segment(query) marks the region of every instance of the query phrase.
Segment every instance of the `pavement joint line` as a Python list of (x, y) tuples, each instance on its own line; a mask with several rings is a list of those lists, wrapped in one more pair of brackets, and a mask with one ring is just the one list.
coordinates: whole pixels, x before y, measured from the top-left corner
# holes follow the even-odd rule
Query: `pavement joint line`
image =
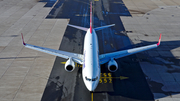
[[(0, 35), (1, 36), (7, 31), (12, 27), (10, 27)], [(3, 22), (2, 20), (2, 23), (6, 21), (7, 19), (11, 17), (10, 15), (8, 18), (7, 16), (6, 20), (5, 18)], [(16, 22), (12, 23), (14, 24), (20, 19), (22, 18), (19, 18)], [(16, 10), (15, 14), (17, 12)], [(12, 13), (12, 15), (13, 15), (13, 14)], [(1, 16), (1, 15), (0, 14), (0, 16)]]
[[(8, 46), (4, 46), (4, 49), (3, 48), (0, 52), (0, 53), (4, 50), (5, 50), (5, 48)], [(1, 77), (0, 76), (0, 78), (1, 78)]]
[[(16, 96), (14, 96), (12, 101), (14, 101), (14, 100), (16, 97), (21, 88), (23, 84), (23, 83), (25, 80), (30, 70), (35, 62), (36, 59), (36, 57), (28, 70), (26, 74), (19, 87), (15, 95)], [(36, 56), (37, 58), (37, 55)]]
[[(16, 96), (14, 96), (12, 101), (14, 101), (14, 100), (16, 97), (21, 87), (27, 76), (27, 75), (32, 67), (34, 63), (37, 58), (38, 55), (36, 55), (32, 64), (28, 70), (24, 78), (17, 91), (15, 95)], [(45, 21), (47, 19), (44, 19), (39, 26), (34, 32), (35, 33), (39, 27), (40, 27), (44, 20)], [(47, 36), (45, 40), (47, 39), (48, 35)], [(31, 35), (30, 39), (32, 37)], [(22, 50), (24, 48), (23, 46)], [(21, 49), (20, 53), (22, 51)], [(32, 20), (34, 17), (31, 19)], [(44, 40), (44, 42), (43, 45), (45, 42)], [(57, 22), (57, 21), (56, 20), (56, 22)], [(29, 22), (28, 21), (28, 23), (29, 23)], [(27, 24), (26, 23), (26, 25), (27, 25)], [(53, 25), (53, 27), (54, 27), (54, 26)], [(51, 30), (52, 32), (52, 29)], [(49, 32), (49, 34), (50, 34), (50, 33)]]
[[(4, 7), (5, 6), (9, 5), (5, 3), (4, 4), (1, 8), (0, 6), (0, 9)], [(16, 4), (12, 4), (10, 5), (16, 5), (20, 2), (22, 2), (20, 1), (18, 2), (14, 3)], [(10, 8), (5, 11), (4, 12), (8, 11), (10, 9), (12, 8)], [(0, 15), (1, 16), (3, 13), (0, 14)], [(14, 6), (10, 6), (12, 7)], [(12, 2), (11, 1), (11, 3), (12, 3)], [(14, 11), (14, 13), (15, 13), (15, 12)], [(9, 15), (9, 17), (10, 17), (10, 16)]]
[[(18, 90), (13, 99), (13, 101), (14, 101), (14, 100), (17, 95), (17, 94), (19, 91), (21, 87), (27, 76), (27, 75), (32, 67), (34, 63), (37, 58), (38, 55), (36, 55), (34, 60), (32, 64), (27, 72), (27, 73), (24, 78), (18, 89)], [(41, 23), (39, 26), (43, 23), (44, 20), (46, 20), (45, 18)], [(43, 44), (44, 44), (48, 36), (47, 34), (47, 36)], [(56, 22), (54, 22), (57, 23), (57, 19)], [(51, 30), (50, 32), (51, 32), (53, 28)], [(34, 34), (36, 32), (35, 30)], [(20, 53), (22, 51), (21, 49)], [(39, 27), (36, 29), (37, 30)], [(48, 78), (43, 78), (46, 79)], [(55, 23), (54, 26), (53, 27), (55, 26)], [(32, 37), (32, 36), (31, 35), (31, 37)], [(49, 34), (50, 34), (50, 33), (49, 33)]]
[[(34, 62), (33, 60), (33, 62), (27, 73), (24, 78), (19, 87), (17, 91), (14, 92), (16, 92), (15, 96), (14, 96), (12, 101), (14, 101), (15, 98), (17, 94), (20, 89), (20, 88), (22, 85), (28, 73)], [(1, 79), (5, 74), (10, 67), (14, 61), (16, 59), (13, 59), (13, 60), (6, 70), (0, 78)], [(20, 52), (16, 55), (18, 56), (20, 54), (24, 47), (19, 51)], [(11, 91), (11, 93), (12, 93), (12, 92)]]
[[(18, 33), (15, 34), (19, 34), (28, 23), (29, 25), (29, 21), (30, 23), (34, 17), (32, 17), (32, 19), (27, 22), (23, 27), (19, 29)], [(11, 41), (6, 45), (8, 46), (14, 38), (11, 38)], [(7, 30), (1, 35), (0, 36), (1, 38), (5, 32), (6, 34), (6, 31), (8, 31), (10, 28)], [(22, 18), (24, 17), (22, 16), (17, 22)]]
[[(36, 55), (33, 62), (27, 72), (19, 87), (17, 91), (16, 92), (15, 96), (14, 96), (12, 101), (14, 101), (14, 100), (16, 97), (21, 88), (23, 83), (25, 80), (27, 76), (27, 75), (32, 67), (38, 55)], [(17, 56), (20, 54), (25, 47), (23, 47)], [(25, 27), (34, 17), (24, 26)], [(9, 66), (5, 73), (3, 75), (6, 73), (10, 66)], [(36, 31), (39, 27), (35, 30), (34, 34)], [(15, 59), (13, 61), (11, 64), (12, 66), (12, 63), (13, 63)], [(43, 23), (41, 21), (41, 24), (39, 26)], [(10, 43), (12, 41), (11, 39)], [(20, 18), (21, 19), (23, 16)], [(31, 37), (32, 37), (32, 36), (31, 35)], [(9, 43), (8, 42), (8, 44), (9, 44)], [(8, 46), (8, 45), (7, 44), (7, 46)]]
[[(24, 13), (23, 17), (22, 15), (14, 24), (20, 20), (20, 19), (24, 17), (24, 15), (27, 15), (25, 14), (29, 13), (29, 11), (36, 5), (32, 5), (34, 6), (30, 9), (29, 10), (28, 12), (25, 13)], [(19, 3), (23, 1), (19, 1), (16, 5), (15, 3), (15, 6)], [(12, 14), (12, 15), (19, 11), (18, 9), (17, 11)], [(8, 28), (5, 32), (4, 30), (4, 33), (9, 30)], [(7, 19), (11, 17), (10, 15)], [(22, 31), (22, 28), (19, 30)], [(24, 6), (20, 7), (23, 8), (23, 7)], [(31, 20), (28, 22), (29, 23)], [(1, 36), (4, 34), (0, 35)], [(39, 10), (41, 10), (40, 8)], [(14, 6), (13, 5), (13, 7), (14, 7)], [(37, 11), (37, 13), (38, 13), (38, 12)], [(33, 19), (33, 18), (32, 17), (32, 19)], [(26, 23), (26, 25), (27, 25), (27, 24)]]
[[(25, 76), (19, 87), (17, 91), (15, 91), (16, 93), (12, 100), (13, 101), (14, 101), (14, 100), (16, 97), (18, 93), (19, 92), (22, 85), (24, 81), (27, 76), (27, 74), (28, 74), (30, 69), (31, 69), (33, 64), (34, 64), (35, 60), (37, 57), (37, 55), (36, 55), (34, 60), (32, 64), (28, 70), (26, 75)], [(9, 66), (8, 66), (6, 70), (0, 78), (1, 79), (5, 74), (12, 64), (16, 58), (14, 59), (13, 60)], [(42, 23), (42, 22), (46, 19), (42, 20), (40, 24), (36, 30), (35, 30), (33, 34), (34, 34), (41, 25)], [(21, 53), (24, 48), (24, 46), (19, 52), (16, 57)], [(24, 27), (31, 21), (34, 17), (26, 24), (25, 25)], [(34, 35), (32, 35), (29, 39), (33, 36)], [(8, 44), (12, 41), (13, 40), (11, 40)], [(5, 49), (4, 47), (3, 51)], [(44, 8), (40, 9), (41, 10)], [(21, 19), (23, 16), (20, 18)], [(6, 47), (9, 45), (5, 46)], [(18, 21), (19, 21), (19, 20), (18, 19)], [(12, 37), (12, 39), (13, 39), (13, 38)]]
[[(42, 19), (41, 23), (39, 25), (36, 30), (35, 30), (31, 36), (26, 42), (27, 42), (31, 39), (34, 34), (38, 29), (41, 25), (45, 19)], [(42, 10), (41, 8), (40, 10)], [(45, 4), (44, 3), (44, 5), (45, 5)]]
[[(14, 61), (16, 59), (15, 57), (9, 66), (8, 66), (6, 70), (0, 78), (1, 79), (5, 74)], [(16, 56), (16, 57), (20, 54), (23, 49), (23, 47)], [(7, 46), (6, 45), (6, 47), (7, 47)], [(3, 48), (3, 50), (4, 50), (4, 49)]]
[(10, 65), (9, 65), (5, 71), (1, 76), (0, 79), (2, 78), (7, 71), (14, 61), (16, 59), (13, 59), (13, 60)]
[[(58, 21), (56, 19), (56, 21), (53, 26), (49, 32), (49, 33), (46, 37), (42, 45), (43, 46), (49, 36), (50, 36), (53, 29)], [(45, 18), (44, 21), (46, 20)]]
[[(13, 60), (9, 66), (8, 66), (6, 70), (0, 78), (1, 79), (7, 71), (14, 61), (16, 59), (13, 59)], [(19, 55), (23, 48), (21, 50), (16, 57)], [(5, 47), (1, 52), (5, 49), (8, 45), (6, 46)], [(13, 37), (10, 42), (8, 44), (12, 41)], [(19, 18), (20, 19), (23, 17)], [(5, 33), (7, 30), (4, 32)], [(0, 36), (2, 36), (1, 34)], [(8, 16), (8, 18), (9, 18), (9, 17)], [(29, 23), (29, 22), (28, 21), (28, 23)], [(27, 24), (26, 23), (26, 25), (27, 25)], [(22, 30), (22, 29), (21, 28), (21, 30)]]
[[(31, 22), (34, 17), (34, 15), (31, 20), (30, 20), (21, 28), (20, 28), (18, 32), (21, 32), (26, 25), (30, 22)], [(14, 24), (18, 22), (19, 21), (24, 17), (26, 17), (24, 15), (25, 15), (29, 12), (26, 13), (21, 17), (17, 20)], [(4, 35), (3, 34), (7, 32), (10, 28), (8, 29), (1, 35), (0, 36), (0, 37)], [(13, 40), (13, 37), (11, 40), (7, 45), (7, 47), (12, 40)], [(29, 11), (31, 10), (30, 8)], [(19, 33), (14, 33), (17, 34)], [(12, 25), (14, 26), (16, 25)], [(16, 12), (17, 12), (17, 11), (16, 10)]]

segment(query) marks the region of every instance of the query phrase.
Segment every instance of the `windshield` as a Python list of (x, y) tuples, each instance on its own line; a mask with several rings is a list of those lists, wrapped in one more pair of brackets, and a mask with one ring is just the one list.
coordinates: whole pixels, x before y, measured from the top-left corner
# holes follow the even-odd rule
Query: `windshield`
[(99, 78), (98, 77), (90, 79), (90, 78), (85, 77), (86, 80), (91, 81), (95, 81)]

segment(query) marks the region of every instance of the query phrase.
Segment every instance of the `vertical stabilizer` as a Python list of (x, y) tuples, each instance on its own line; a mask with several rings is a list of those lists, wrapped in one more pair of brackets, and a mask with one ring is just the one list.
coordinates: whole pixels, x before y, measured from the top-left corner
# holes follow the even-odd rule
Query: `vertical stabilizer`
[(90, 33), (92, 33), (92, 2), (90, 2)]

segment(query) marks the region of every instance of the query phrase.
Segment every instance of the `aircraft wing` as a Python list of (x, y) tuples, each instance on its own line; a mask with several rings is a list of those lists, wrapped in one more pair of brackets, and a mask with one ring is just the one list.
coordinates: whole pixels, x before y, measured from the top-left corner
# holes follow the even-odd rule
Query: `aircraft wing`
[(159, 42), (156, 44), (150, 45), (136, 48), (125, 50), (115, 52), (111, 53), (108, 53), (100, 55), (99, 54), (100, 64), (103, 64), (107, 62), (112, 58), (116, 59), (130, 55), (140, 52), (152, 49), (158, 47), (160, 44), (161, 39), (161, 35), (160, 33)]
[(75, 53), (68, 52), (59, 50), (52, 49), (38, 46), (33, 45), (29, 44), (26, 44), (24, 41), (22, 33), (21, 32), (23, 43), (23, 45), (28, 48), (42, 52), (46, 53), (60, 57), (67, 59), (71, 58), (76, 62), (80, 64), (83, 64), (83, 55)]

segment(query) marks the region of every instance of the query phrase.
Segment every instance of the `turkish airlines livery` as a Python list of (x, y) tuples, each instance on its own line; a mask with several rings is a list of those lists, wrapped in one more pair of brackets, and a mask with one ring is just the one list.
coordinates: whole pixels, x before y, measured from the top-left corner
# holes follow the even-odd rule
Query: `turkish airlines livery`
[(115, 24), (104, 26), (96, 28), (92, 28), (92, 3), (91, 1), (90, 10), (90, 28), (86, 28), (69, 24), (67, 25), (81, 30), (86, 31), (86, 33), (84, 41), (84, 50), (83, 54), (79, 54), (75, 53), (67, 52), (64, 51), (51, 49), (38, 46), (27, 44), (24, 41), (22, 33), (21, 36), (22, 34), (23, 45), (28, 48), (47, 53), (67, 59), (68, 59), (66, 63), (65, 64), (65, 70), (68, 72), (72, 72), (75, 68), (75, 62), (83, 65), (82, 71), (83, 79), (84, 82), (86, 86), (89, 91), (94, 91), (96, 88), (99, 82), (101, 70), (100, 69), (100, 65), (108, 62), (108, 69), (110, 72), (114, 72), (118, 69), (118, 65), (116, 61), (113, 59), (117, 59), (123, 57), (140, 52), (158, 47), (160, 45), (161, 35), (160, 33), (159, 42), (156, 44), (150, 45), (137, 48), (119, 51), (116, 52), (103, 54), (99, 55), (98, 42), (97, 38), (96, 31), (104, 29), (115, 25)]

